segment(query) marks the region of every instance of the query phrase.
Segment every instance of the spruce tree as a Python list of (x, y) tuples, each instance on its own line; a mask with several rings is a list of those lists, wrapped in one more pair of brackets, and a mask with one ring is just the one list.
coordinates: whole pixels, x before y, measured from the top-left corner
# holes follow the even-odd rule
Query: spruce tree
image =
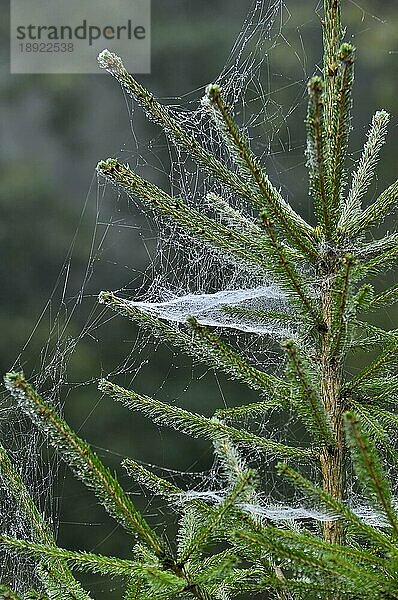
[[(129, 533), (134, 544), (129, 559), (59, 548), (44, 515), (37, 509), (6, 449), (0, 447), (0, 471), (3, 481), (14, 496), (32, 532), (30, 540), (0, 535), (1, 548), (33, 557), (42, 589), (23, 598), (87, 600), (91, 597), (73, 576), (73, 571), (86, 571), (123, 579), (126, 600), (164, 598), (225, 599), (239, 597), (293, 599), (322, 598), (398, 598), (398, 514), (386, 467), (397, 464), (397, 454), (389, 436), (398, 424), (395, 412), (398, 377), (396, 373), (398, 334), (367, 323), (368, 313), (393, 304), (398, 300), (398, 285), (376, 294), (370, 281), (393, 263), (398, 256), (397, 233), (376, 239), (375, 228), (398, 206), (398, 180), (363, 207), (386, 133), (389, 116), (383, 109), (373, 116), (364, 149), (351, 177), (346, 173), (356, 49), (344, 40), (340, 0), (325, 0), (323, 26), (323, 72), (308, 81), (307, 146), (306, 152), (310, 193), (317, 222), (314, 228), (298, 214), (275, 187), (236, 122), (221, 88), (213, 83), (206, 88), (203, 104), (234, 163), (234, 170), (216, 157), (161, 104), (126, 71), (120, 58), (106, 50), (99, 56), (100, 66), (108, 71), (177, 147), (242, 202), (242, 213), (214, 194), (209, 194), (210, 211), (199, 211), (182, 197), (173, 197), (113, 158), (98, 163), (98, 173), (210, 248), (267, 277), (287, 294), (287, 312), (268, 312), (231, 305), (222, 307), (225, 312), (257, 324), (269, 322), (280, 326), (294, 319), (294, 336), (279, 345), (284, 371), (275, 375), (264, 371), (207, 326), (188, 314), (185, 324), (176, 325), (149, 313), (112, 292), (101, 292), (99, 302), (138, 324), (154, 336), (258, 392), (258, 402), (234, 409), (219, 409), (209, 418), (121, 387), (111, 380), (100, 380), (99, 390), (132, 411), (141, 411), (154, 422), (210, 441), (223, 468), (224, 495), (214, 503), (199, 495), (187, 497), (183, 490), (129, 458), (122, 462), (128, 473), (150, 491), (166, 500), (180, 521), (174, 543), (155, 530), (138, 510), (110, 470), (20, 372), (6, 374), (4, 383), (18, 404), (47, 437), (78, 478), (92, 490), (107, 512)], [(286, 480), (326, 515), (320, 528), (314, 520), (272, 522), (247, 507), (255, 507), (262, 482), (246, 457), (248, 451), (281, 460), (277, 467), (281, 482)], [(288, 410), (305, 426), (309, 442), (286, 438), (282, 444), (241, 424), (277, 408)], [(379, 518), (372, 524), (347, 503), (347, 490), (354, 482)], [(378, 351), (363, 369), (351, 376), (346, 366), (352, 352), (359, 347)], [(2, 586), (3, 598), (22, 599), (15, 581), (15, 590)], [(306, 477), (306, 464), (317, 464), (318, 479), (311, 480)], [(254, 218), (247, 219), (247, 206)]]

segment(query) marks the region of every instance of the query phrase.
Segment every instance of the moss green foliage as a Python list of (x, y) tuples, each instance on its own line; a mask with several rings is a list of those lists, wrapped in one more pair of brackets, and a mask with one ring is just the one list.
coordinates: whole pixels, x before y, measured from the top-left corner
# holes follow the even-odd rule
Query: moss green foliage
[[(379, 110), (372, 120), (362, 154), (350, 179), (346, 167), (351, 119), (355, 48), (343, 40), (340, 0), (324, 0), (324, 72), (308, 82), (307, 143), (306, 153), (310, 191), (317, 223), (314, 228), (291, 207), (271, 181), (264, 166), (252, 151), (249, 137), (239, 127), (219, 85), (208, 85), (202, 105), (225, 146), (229, 167), (212, 153), (125, 70), (120, 58), (105, 50), (98, 60), (178, 148), (241, 200), (252, 220), (212, 191), (202, 213), (184, 199), (171, 196), (115, 159), (102, 160), (96, 169), (100, 175), (228, 260), (267, 277), (285, 291), (290, 306), (287, 313), (223, 306), (224, 313), (244, 317), (255, 323), (277, 322), (294, 326), (292, 338), (281, 343), (279, 373), (265, 372), (192, 316), (179, 326), (145, 313), (124, 298), (103, 291), (98, 299), (110, 310), (136, 322), (154, 336), (258, 392), (258, 402), (234, 408), (216, 410), (211, 418), (158, 400), (106, 380), (99, 381), (99, 392), (158, 423), (190, 436), (211, 440), (222, 474), (223, 494), (216, 500), (188, 493), (129, 458), (122, 463), (128, 474), (144, 488), (168, 501), (179, 523), (175, 541), (153, 528), (133, 503), (116, 478), (85, 441), (80, 438), (47, 400), (27, 382), (22, 372), (5, 375), (5, 384), (18, 405), (43, 433), (76, 475), (96, 496), (105, 509), (131, 537), (131, 557), (121, 558), (58, 548), (46, 517), (39, 512), (5, 448), (0, 447), (0, 477), (19, 505), (33, 535), (28, 540), (0, 534), (0, 546), (4, 550), (25, 555), (35, 561), (42, 589), (23, 598), (90, 600), (73, 573), (83, 571), (121, 578), (125, 585), (124, 600), (188, 598), (225, 600), (236, 597), (353, 599), (398, 598), (398, 516), (387, 466), (398, 464), (390, 433), (396, 431), (397, 358), (398, 334), (367, 323), (365, 314), (398, 301), (397, 285), (375, 295), (370, 279), (383, 269), (393, 267), (398, 255), (397, 233), (378, 238), (374, 228), (397, 207), (398, 181), (393, 182), (364, 208), (360, 202), (369, 188), (390, 117)], [(323, 514), (323, 525), (309, 518), (300, 523), (281, 521), (270, 522), (253, 509), (259, 506), (260, 477), (243, 454), (286, 460), (277, 467), (281, 484), (288, 483)], [(286, 437), (282, 443), (250, 428), (250, 418), (279, 409), (287, 411), (306, 430), (308, 442)], [(349, 484), (357, 487), (377, 518), (369, 523), (347, 503)], [(351, 352), (358, 347), (377, 352), (364, 368), (351, 376), (346, 366)], [(0, 586), (0, 598), (21, 599), (17, 581), (14, 590)], [(317, 466), (318, 479), (308, 480), (308, 462)]]

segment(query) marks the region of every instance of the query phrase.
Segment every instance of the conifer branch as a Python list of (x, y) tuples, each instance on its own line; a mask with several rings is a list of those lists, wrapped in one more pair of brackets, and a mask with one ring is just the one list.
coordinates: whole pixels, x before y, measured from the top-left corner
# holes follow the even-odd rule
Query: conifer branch
[(388, 232), (383, 238), (366, 243), (362, 245), (355, 241), (355, 246), (360, 246), (355, 250), (356, 255), (359, 259), (363, 259), (373, 255), (379, 255), (383, 253), (393, 249), (398, 243), (398, 233), (394, 233), (390, 234)]
[(395, 285), (375, 296), (370, 303), (370, 307), (376, 309), (382, 308), (388, 306), (395, 304), (398, 300), (398, 284)]
[(367, 540), (388, 551), (398, 555), (398, 549), (395, 544), (388, 535), (367, 524), (347, 507), (344, 502), (338, 500), (332, 496), (291, 468), (285, 464), (281, 463), (276, 466), (279, 473), (287, 478), (292, 484), (301, 489), (309, 496), (313, 498), (332, 511), (332, 513), (339, 515), (345, 519), (355, 530), (364, 535)]
[(301, 309), (303, 316), (310, 316), (320, 330), (324, 330), (326, 326), (315, 304), (307, 285), (286, 253), (284, 248), (277, 239), (273, 226), (265, 214), (261, 215), (263, 225), (268, 234), (271, 247), (273, 251), (274, 265), (274, 276), (277, 277), (281, 285), (294, 294), (293, 298)]
[[(174, 504), (182, 511), (187, 503), (191, 506), (195, 507), (199, 510), (201, 515), (211, 514), (212, 508), (202, 500), (194, 496), (190, 496), (182, 489), (156, 475), (132, 459), (128, 458), (122, 461), (122, 466), (126, 469), (128, 474), (153, 493), (166, 499)], [(213, 440), (217, 451), (231, 445), (225, 436), (222, 436), (218, 439)], [(252, 523), (251, 516), (247, 514), (242, 515), (239, 508), (239, 516), (247, 522)], [(241, 469), (235, 467), (234, 472), (235, 478), (243, 471), (245, 466), (242, 461)], [(237, 453), (234, 448), (235, 456)]]
[[(350, 312), (349, 295), (351, 280), (351, 275), (355, 262), (353, 254), (347, 254), (341, 258), (341, 265), (340, 269), (337, 273), (332, 292), (332, 323), (331, 328), (333, 333), (330, 350), (331, 355), (336, 356), (344, 354), (346, 340), (349, 327), (349, 323), (352, 323)], [(358, 296), (353, 304), (360, 304), (360, 299)]]
[(23, 481), (19, 473), (12, 463), (4, 447), (0, 443), (0, 475), (22, 512), (28, 524), (31, 526), (35, 539), (46, 544), (50, 544), (54, 543), (53, 535), (48, 524), (36, 506)]
[[(303, 533), (277, 528), (269, 525), (260, 532), (255, 532), (239, 531), (238, 536), (250, 539), (252, 543), (256, 542), (259, 547), (263, 546), (278, 556), (294, 559), (299, 565), (303, 564), (311, 569), (324, 570), (334, 579), (343, 578), (343, 582), (349, 585), (354, 578), (364, 586), (378, 586), (385, 582), (385, 577), (380, 571), (386, 570), (388, 565), (387, 560), (371, 553), (348, 547), (326, 542), (307, 532)], [(371, 566), (370, 574), (365, 564)], [(377, 573), (372, 572), (375, 568), (379, 569)]]
[(244, 215), (238, 210), (234, 208), (223, 198), (219, 195), (213, 192), (209, 192), (206, 196), (206, 202), (209, 208), (216, 212), (216, 213), (227, 226), (234, 228), (250, 235), (262, 236), (263, 232), (259, 226), (254, 220), (250, 219)]
[[(237, 583), (242, 584), (244, 578), (248, 578), (255, 573), (255, 569), (239, 569), (239, 573), (234, 568), (237, 563), (237, 558), (230, 550), (226, 550), (205, 558), (199, 568), (193, 568), (193, 575), (196, 582), (212, 588), (216, 583), (217, 587), (214, 591), (218, 590), (222, 587), (227, 588), (231, 588), (233, 584)], [(237, 586), (236, 591), (243, 591), (242, 588)]]
[[(68, 565), (61, 559), (49, 559), (43, 558), (36, 568), (38, 577), (41, 582), (43, 587), (46, 591), (46, 595), (40, 593), (37, 597), (38, 600), (53, 600), (91, 600), (91, 596), (84, 590), (81, 585), (73, 576)], [(58, 548), (55, 544), (53, 548)]]
[(230, 408), (217, 409), (214, 415), (224, 421), (243, 420), (249, 418), (259, 416), (264, 416), (269, 411), (275, 409), (285, 408), (284, 406), (270, 398), (269, 400), (265, 401), (252, 403)]
[(389, 444), (390, 442), (389, 436), (387, 432), (380, 423), (374, 416), (369, 407), (354, 399), (350, 398), (349, 404), (350, 408), (354, 410), (361, 423), (361, 429), (376, 441), (381, 442), (384, 444)]
[(377, 550), (369, 552), (369, 549), (364, 550), (357, 547), (353, 547), (346, 545), (331, 544), (307, 530), (281, 529), (268, 524), (258, 535), (265, 535), (269, 532), (287, 543), (304, 549), (307, 548), (311, 551), (319, 552), (319, 554), (324, 554), (336, 556), (340, 560), (355, 561), (359, 565), (368, 563), (374, 567), (385, 568), (388, 557), (384, 558), (379, 555)]
[(142, 588), (143, 586), (142, 577), (141, 579), (137, 577), (132, 576), (128, 582), (123, 599), (124, 600), (151, 600)]
[[(213, 441), (215, 454), (219, 459), (223, 470), (224, 476), (230, 486), (234, 486), (239, 479), (246, 477), (248, 469), (246, 462), (236, 447), (227, 436), (221, 435)], [(245, 492), (241, 494), (241, 500), (250, 501), (254, 495), (254, 485), (248, 485)]]
[(341, 23), (341, 6), (342, 0), (324, 0), (324, 19), (322, 23), (323, 27), (323, 39), (324, 55), (323, 59), (324, 71), (324, 77), (326, 92), (326, 130), (331, 131), (333, 119), (333, 106), (337, 88), (336, 83), (336, 77), (338, 69), (337, 58), (338, 51), (341, 45), (343, 33)]
[(266, 213), (268, 217), (274, 219), (278, 226), (293, 243), (297, 247), (313, 260), (318, 256), (312, 239), (312, 229), (289, 205), (271, 183), (251, 150), (249, 141), (235, 123), (221, 95), (221, 88), (215, 84), (211, 84), (206, 87), (205, 105), (209, 108), (214, 121), (221, 132), (242, 174), (254, 188), (254, 194), (260, 192), (260, 197), (257, 208)]
[(354, 390), (371, 377), (378, 373), (384, 373), (386, 368), (398, 360), (397, 359), (398, 339), (393, 341), (390, 341), (380, 354), (368, 365), (358, 373), (344, 386), (344, 390)]
[[(367, 406), (350, 398), (350, 406), (355, 412), (360, 421), (362, 430), (367, 433), (370, 437), (384, 452), (393, 465), (398, 465), (398, 453), (394, 447), (393, 447), (391, 438), (388, 432), (388, 428), (392, 426), (392, 421), (389, 421), (389, 426), (383, 426), (382, 419), (378, 418), (377, 410), (373, 410), (373, 407)], [(395, 435), (396, 428), (396, 424), (394, 424), (394, 433)], [(390, 414), (387, 410), (385, 414)]]
[(338, 52), (337, 59), (339, 65), (339, 69), (337, 78), (339, 82), (339, 88), (337, 92), (330, 148), (330, 158), (329, 175), (331, 181), (330, 215), (333, 220), (333, 228), (334, 230), (339, 217), (339, 210), (341, 206), (341, 197), (344, 180), (344, 166), (351, 124), (351, 112), (352, 100), (351, 96), (353, 83), (354, 47), (347, 43), (343, 43)]
[(296, 389), (296, 393), (292, 399), (292, 404), (310, 433), (314, 436), (317, 441), (325, 445), (335, 445), (336, 441), (331, 426), (328, 415), (327, 415), (318, 391), (319, 387), (314, 379), (314, 374), (303, 354), (299, 352), (298, 348), (293, 340), (288, 340), (281, 345), (286, 350), (289, 360), (292, 384)]
[(398, 243), (395, 247), (391, 248), (362, 264), (360, 268), (360, 274), (362, 278), (370, 275), (374, 275), (380, 272), (384, 272), (391, 268), (398, 259)]
[(373, 118), (358, 166), (353, 176), (351, 187), (347, 198), (344, 204), (338, 226), (343, 229), (349, 224), (352, 219), (358, 217), (361, 211), (361, 199), (367, 191), (372, 180), (377, 163), (380, 151), (385, 142), (387, 131), (387, 125), (391, 116), (384, 110), (376, 112)]
[[(47, 522), (36, 506), (23, 481), (20, 475), (10, 459), (4, 447), (0, 443), (0, 476), (5, 482), (9, 491), (13, 496), (26, 521), (32, 529), (34, 540), (40, 543), (56, 547), (56, 543), (52, 532)], [(52, 581), (52, 585), (57, 588), (62, 585), (65, 600), (90, 600), (90, 596), (84, 591), (79, 582), (77, 582), (67, 566), (58, 560), (54, 560), (49, 564), (48, 570), (54, 574), (49, 577)]]
[(367, 349), (374, 349), (374, 346), (398, 343), (398, 330), (385, 330), (383, 329), (362, 321), (356, 321), (354, 326), (366, 332), (367, 337), (362, 340), (360, 339), (354, 340), (354, 346), (362, 346)]
[(145, 180), (115, 159), (108, 159), (97, 164), (97, 172), (113, 183), (122, 186), (128, 194), (135, 195), (160, 214), (168, 218), (198, 239), (203, 241), (212, 248), (221, 251), (229, 257), (239, 261), (252, 271), (254, 265), (265, 272), (269, 266), (264, 258), (265, 240), (258, 241), (253, 237), (230, 228), (210, 218), (188, 205), (181, 198), (174, 198), (150, 182)]
[(93, 490), (109, 514), (131, 533), (137, 535), (161, 557), (166, 553), (163, 543), (153, 531), (122, 489), (118, 481), (103, 464), (87, 443), (80, 439), (64, 420), (58, 415), (53, 407), (44, 401), (41, 397), (27, 382), (22, 373), (10, 373), (5, 376), (5, 383), (7, 388), (17, 401), (20, 407), (40, 430), (48, 435), (54, 447), (60, 450), (64, 459), (77, 476), (85, 485)]
[(166, 480), (156, 475), (151, 471), (147, 469), (142, 465), (132, 459), (128, 458), (122, 461), (122, 466), (126, 469), (127, 473), (142, 485), (143, 485), (151, 492), (168, 499), (169, 501), (174, 498), (176, 501), (180, 500), (183, 490)]
[(284, 445), (272, 440), (266, 439), (246, 431), (233, 428), (224, 424), (215, 418), (210, 419), (199, 414), (190, 412), (185, 410), (139, 394), (133, 391), (127, 390), (106, 380), (101, 380), (99, 384), (100, 391), (107, 394), (131, 410), (140, 411), (149, 416), (154, 422), (167, 426), (194, 437), (203, 437), (212, 441), (214, 436), (227, 435), (235, 442), (249, 448), (258, 450), (272, 456), (288, 456), (305, 459), (314, 456), (314, 451)]
[(171, 111), (156, 100), (153, 95), (137, 82), (126, 70), (120, 57), (119, 57), (105, 49), (98, 57), (100, 67), (106, 69), (121, 85), (127, 92), (143, 109), (149, 119), (158, 124), (173, 143), (184, 150), (187, 154), (216, 179), (221, 181), (250, 204), (256, 206), (256, 199), (247, 185), (211, 153), (206, 150), (194, 135), (185, 129), (177, 119), (173, 117)]
[(220, 369), (235, 379), (245, 382), (251, 387), (263, 394), (269, 393), (274, 403), (284, 405), (289, 397), (289, 389), (287, 383), (280, 379), (259, 370), (248, 363), (245, 359), (219, 338), (191, 317), (190, 324), (196, 335), (189, 335), (174, 326), (140, 310), (126, 300), (116, 296), (110, 292), (100, 292), (99, 301), (104, 304), (142, 326), (158, 338), (169, 341), (176, 346), (195, 358), (215, 369)]
[(356, 218), (347, 223), (342, 231), (347, 236), (352, 239), (357, 237), (363, 232), (378, 224), (381, 221), (389, 214), (396, 209), (398, 198), (398, 180), (396, 180), (367, 208)]
[(125, 577), (130, 575), (133, 567), (133, 562), (128, 560), (89, 553), (72, 551), (60, 548), (56, 546), (36, 543), (18, 539), (10, 536), (0, 535), (0, 546), (11, 549), (23, 554), (35, 557), (39, 556), (52, 559), (61, 559), (73, 569), (85, 572), (98, 573), (114, 576), (120, 576)]
[(0, 599), (3, 600), (23, 600), (22, 597), (12, 590), (7, 586), (2, 584), (0, 584)]
[[(398, 415), (385, 408), (381, 408), (373, 404), (374, 403), (364, 405), (354, 401), (353, 400), (352, 405), (356, 412), (358, 411), (360, 417), (361, 413), (369, 415), (376, 419), (386, 430), (391, 432), (391, 434), (395, 435), (398, 428)], [(388, 434), (385, 434), (386, 439)], [(394, 400), (396, 402), (395, 397)]]
[(285, 405), (289, 398), (289, 386), (285, 381), (275, 376), (266, 373), (257, 369), (248, 363), (245, 359), (223, 340), (216, 335), (207, 327), (199, 323), (195, 317), (188, 317), (187, 322), (193, 331), (195, 340), (199, 343), (201, 350), (206, 349), (216, 358), (223, 361), (225, 371), (237, 375), (239, 374), (239, 378), (258, 390), (263, 390), (272, 395), (271, 400), (274, 404)]
[(217, 508), (212, 511), (203, 525), (193, 537), (187, 547), (183, 550), (182, 554), (177, 558), (178, 562), (183, 564), (187, 562), (193, 553), (195, 553), (212, 540), (211, 536), (216, 528), (235, 505), (239, 498), (252, 483), (254, 476), (254, 470), (249, 470), (240, 474), (234, 487), (228, 494), (223, 502)]
[(376, 451), (368, 438), (359, 429), (357, 417), (352, 413), (345, 413), (345, 419), (346, 429), (356, 470), (357, 475), (368, 496), (378, 508), (382, 508), (383, 512), (386, 516), (396, 536), (398, 535), (398, 516), (392, 506), (391, 499), (391, 492), (389, 484), (386, 479), (381, 463), (377, 456)]
[[(237, 535), (254, 545), (262, 546), (277, 557), (287, 559), (295, 565), (298, 570), (302, 568), (310, 572), (322, 572), (327, 577), (332, 578), (338, 591), (345, 590), (346, 585), (353, 592), (353, 582), (361, 589), (365, 588), (368, 592), (377, 593), (385, 581), (385, 577), (378, 573), (358, 565), (353, 562), (332, 554), (335, 545), (330, 545), (329, 554), (326, 550), (322, 553), (318, 547), (312, 553), (310, 539), (303, 544), (293, 543), (291, 539), (285, 540), (282, 531), (269, 527), (264, 533), (260, 534), (245, 532), (239, 532)], [(289, 589), (289, 579), (286, 579), (286, 588)]]
[(389, 375), (388, 379), (382, 372), (381, 376), (370, 377), (355, 389), (356, 393), (371, 399), (372, 405), (376, 403), (380, 405), (384, 403), (393, 403), (398, 389), (398, 375)]
[(153, 564), (146, 564), (141, 562), (136, 565), (136, 569), (143, 577), (146, 581), (148, 590), (148, 596), (143, 597), (150, 599), (159, 597), (168, 599), (174, 598), (190, 588), (191, 594), (185, 597), (192, 598), (192, 596), (204, 600), (208, 600), (208, 597), (204, 590), (199, 592), (198, 588), (191, 589), (191, 584), (187, 583), (187, 579), (181, 575), (181, 576), (169, 570), (164, 569), (161, 565)]
[(307, 159), (307, 165), (309, 169), (309, 181), (310, 191), (314, 199), (315, 209), (318, 219), (324, 230), (327, 238), (330, 238), (331, 228), (328, 201), (328, 196), (330, 192), (328, 181), (326, 174), (326, 161), (327, 155), (324, 118), (324, 99), (323, 94), (324, 86), (322, 78), (318, 76), (314, 76), (310, 80), (307, 87), (309, 96), (307, 118), (306, 122), (307, 128), (307, 147), (306, 151)]
[[(162, 129), (175, 145), (184, 149), (189, 155), (193, 159), (217, 179), (221, 181), (233, 191), (245, 199), (251, 205), (258, 210), (264, 209), (263, 198), (259, 199), (259, 194), (253, 194), (253, 190), (212, 154), (204, 148), (194, 135), (185, 130), (166, 107), (161, 104), (127, 72), (119, 56), (105, 50), (98, 55), (99, 66), (113, 75), (127, 92), (144, 110), (147, 116), (156, 123), (160, 125)], [(279, 193), (269, 183), (270, 189), (274, 190), (278, 202), (280, 202), (283, 210), (289, 213), (289, 218), (295, 222), (296, 227), (307, 229), (306, 236), (311, 231), (311, 227), (283, 200)], [(315, 256), (314, 250), (306, 240), (307, 252), (311, 250), (312, 255)]]
[(309, 581), (302, 579), (292, 579), (294, 578), (282, 579), (284, 580), (267, 576), (262, 581), (264, 587), (264, 591), (268, 591), (280, 590), (284, 595), (277, 597), (283, 600), (295, 600), (294, 592), (304, 597), (303, 594), (312, 594), (313, 598), (321, 597), (321, 593), (325, 595), (345, 593), (345, 600), (357, 600), (357, 593), (351, 587), (351, 592), (347, 586), (343, 586), (341, 581), (337, 582), (336, 578), (332, 579), (327, 579), (327, 582), (323, 583)]
[[(351, 305), (352, 311), (353, 313), (357, 312), (368, 311), (374, 296), (374, 289), (372, 285), (367, 283), (362, 286), (359, 289), (356, 293), (352, 298)], [(352, 318), (352, 328), (356, 327), (355, 326), (355, 320), (356, 319)], [(353, 279), (357, 278), (354, 275)]]
[[(36, 591), (35, 589), (31, 589), (24, 598), (24, 600), (59, 600), (70, 597), (75, 598), (74, 596), (69, 596), (67, 588), (62, 581), (62, 577), (59, 572), (54, 567), (55, 560), (53, 560), (50, 567), (50, 559), (42, 560), (36, 565), (36, 574), (41, 583), (41, 591)], [(70, 569), (65, 564), (65, 568)], [(79, 599), (79, 594), (75, 596)]]
[(207, 591), (207, 586), (198, 584), (192, 577), (191, 564), (186, 569), (185, 566), (171, 558), (161, 561), (146, 548), (138, 546), (137, 549), (131, 578), (128, 582), (125, 598), (127, 600), (131, 598), (142, 600), (151, 600), (155, 598), (173, 598), (182, 594), (184, 598), (190, 598), (194, 597), (198, 600), (212, 600)]

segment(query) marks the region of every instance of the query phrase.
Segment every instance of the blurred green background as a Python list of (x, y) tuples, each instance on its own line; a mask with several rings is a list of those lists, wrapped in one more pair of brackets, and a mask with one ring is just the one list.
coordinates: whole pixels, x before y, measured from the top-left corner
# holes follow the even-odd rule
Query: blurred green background
[[(156, 232), (146, 218), (108, 187), (98, 192), (94, 166), (100, 159), (116, 155), (135, 164), (137, 156), (128, 107), (116, 82), (106, 75), (9, 75), (8, 2), (1, 0), (1, 70), (0, 93), (1, 110), (0, 185), (0, 365), (3, 373), (17, 361), (29, 373), (41, 373), (42, 383), (50, 388), (62, 376), (65, 382), (59, 390), (67, 419), (91, 442), (109, 465), (116, 468), (123, 455), (179, 471), (200, 471), (210, 467), (213, 459), (208, 445), (153, 426), (148, 421), (107, 400), (99, 398), (94, 379), (115, 369), (132, 351), (130, 375), (136, 389), (208, 414), (226, 398), (230, 406), (253, 399), (247, 390), (192, 365), (187, 357), (174, 355), (172, 348), (147, 343), (135, 327), (121, 319), (100, 318), (101, 326), (86, 336), (80, 336), (96, 303), (96, 294), (102, 289), (116, 289), (127, 286), (132, 296), (141, 285), (148, 285), (148, 279), (141, 275), (152, 263), (147, 251), (154, 252)], [(219, 75), (253, 2), (244, 0), (152, 0), (152, 73), (138, 79), (162, 98), (178, 97), (195, 90), (199, 99), (205, 85)], [(263, 86), (270, 86), (274, 102), (285, 107), (280, 114), (280, 130), (271, 142), (270, 173), (304, 215), (310, 214), (303, 157), (306, 80), (321, 61), (320, 24), (315, 0), (287, 0), (283, 36), (269, 56), (269, 70), (262, 70)], [(353, 161), (359, 154), (372, 114), (381, 107), (392, 114), (390, 133), (379, 167), (377, 189), (382, 189), (397, 177), (398, 51), (398, 8), (395, 0), (361, 0), (345, 3), (345, 22), (358, 52), (351, 147)], [(107, 517), (91, 495), (61, 467), (53, 498), (60, 544), (67, 547), (128, 556), (129, 542)], [(139, 149), (148, 148), (143, 157), (153, 168), (145, 168), (146, 177), (166, 187), (169, 154), (156, 126), (148, 124), (138, 108), (133, 114), (135, 135), (140, 139)], [(154, 525), (164, 528), (163, 507), (142, 495), (140, 490), (121, 472), (121, 479)], [(87, 578), (96, 599), (119, 598), (117, 581), (110, 586), (99, 578)], [(58, 360), (65, 348), (56, 345), (66, 319), (69, 324), (62, 338), (66, 346), (74, 339), (82, 337), (64, 365)], [(396, 327), (396, 310), (377, 315), (378, 322), (389, 328)], [(388, 273), (376, 282), (380, 288), (394, 280)], [(394, 218), (383, 229), (396, 227)], [(84, 280), (84, 295), (78, 297)]]

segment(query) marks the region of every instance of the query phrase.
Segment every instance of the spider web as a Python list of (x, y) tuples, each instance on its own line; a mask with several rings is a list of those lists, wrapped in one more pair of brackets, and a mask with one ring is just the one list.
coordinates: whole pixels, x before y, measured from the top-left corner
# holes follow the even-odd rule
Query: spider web
[[(79, 289), (70, 289), (70, 271), (73, 267), (74, 238), (50, 300), (43, 311), (41, 320), (51, 311), (51, 324), (47, 343), (42, 351), (39, 366), (29, 379), (59, 410), (86, 386), (94, 385), (101, 374), (111, 378), (122, 377), (131, 385), (145, 369), (159, 343), (150, 343), (147, 334), (138, 331), (126, 355), (124, 347), (113, 364), (106, 368), (100, 363), (98, 372), (78, 383), (69, 380), (68, 369), (83, 340), (89, 339), (100, 345), (115, 322), (115, 318), (96, 303), (96, 293), (101, 290), (95, 277), (98, 261), (106, 261), (107, 240), (114, 240), (114, 232), (138, 230), (142, 253), (147, 255), (147, 267), (129, 266), (130, 277), (117, 288), (134, 305), (144, 311), (180, 325), (192, 314), (201, 322), (215, 328), (259, 367), (278, 372), (282, 363), (276, 344), (282, 337), (294, 335), (294, 329), (276, 323), (253, 326), (247, 319), (232, 317), (222, 309), (225, 305), (274, 311), (288, 310), (287, 297), (274, 283), (194, 241), (190, 236), (147, 211), (140, 203), (130, 198), (127, 218), (109, 211), (112, 193), (110, 186), (100, 181), (88, 194), (82, 215), (95, 194), (96, 207), (91, 244), (86, 270)], [(252, 7), (222, 71), (215, 80), (221, 87), (240, 125), (250, 139), (254, 150), (269, 171), (273, 180), (290, 197), (283, 175), (303, 173), (304, 140), (291, 140), (288, 120), (304, 112), (307, 79), (314, 69), (307, 67), (307, 56), (300, 29), (289, 30), (291, 2), (257, 0)], [(209, 193), (243, 212), (248, 227), (255, 227), (255, 215), (227, 190), (199, 171), (185, 155), (158, 135), (146, 146), (135, 126), (136, 107), (125, 97), (130, 117), (133, 149), (120, 154), (134, 169), (165, 187), (173, 196), (182, 197), (193, 206), (209, 212)], [(11, 455), (31, 493), (56, 529), (60, 517), (56, 499), (51, 491), (59, 469), (58, 455), (48, 451), (45, 440), (28, 424), (5, 397), (0, 414), (1, 438), (10, 442)], [(258, 469), (265, 483), (257, 505), (244, 505), (245, 510), (272, 520), (322, 520), (333, 518), (309, 505), (307, 500), (276, 482), (273, 462), (253, 452), (246, 459)], [(184, 127), (196, 134), (217, 157), (227, 158), (221, 142), (200, 103), (203, 88), (180, 98), (167, 99), (169, 109)], [(198, 473), (157, 467), (157, 472), (185, 486), (187, 499), (197, 496), (214, 503), (223, 499), (221, 467), (216, 460), (210, 470)], [(244, 424), (273, 439), (283, 442), (302, 437), (303, 433), (289, 414), (274, 411)], [(3, 484), (0, 489), (1, 531), (27, 540), (33, 535)], [(5, 554), (4, 566), (0, 567), (0, 575), (23, 591), (37, 584), (33, 563)], [(359, 500), (351, 490), (350, 496), (358, 514), (368, 522), (381, 525), (380, 518)], [(288, 73), (275, 72), (279, 54), (287, 55)], [(24, 353), (35, 333), (39, 321), (13, 367), (23, 366)], [(69, 333), (77, 313), (83, 325), (78, 333)], [(190, 381), (176, 400), (189, 402)], [(116, 207), (124, 207), (125, 199), (116, 194)], [(174, 356), (170, 370), (177, 367), (180, 359)], [(86, 419), (96, 419), (95, 406)], [(220, 397), (229, 405), (221, 384)], [(163, 166), (166, 149), (170, 166)], [(106, 449), (109, 455), (118, 456), (117, 451)], [(202, 370), (199, 377), (209, 376), (207, 370)], [(167, 509), (159, 503), (160, 513)], [(192, 369), (192, 380), (198, 376)], [(316, 477), (310, 468), (308, 476)]]

